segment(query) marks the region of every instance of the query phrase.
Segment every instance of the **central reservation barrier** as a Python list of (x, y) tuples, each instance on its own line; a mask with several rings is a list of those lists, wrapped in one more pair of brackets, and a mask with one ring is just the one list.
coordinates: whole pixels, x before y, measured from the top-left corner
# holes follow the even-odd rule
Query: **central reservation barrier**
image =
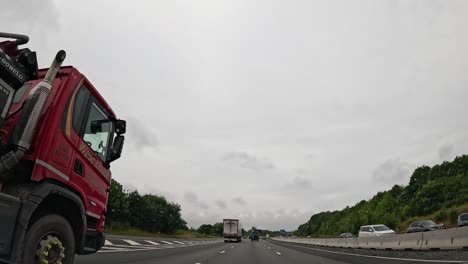
[(379, 249), (386, 250), (425, 250), (448, 249), (468, 249), (468, 227), (457, 228), (427, 232), (386, 235), (375, 237), (340, 238), (272, 238), (272, 240), (293, 243), (309, 245), (330, 247), (343, 248)]

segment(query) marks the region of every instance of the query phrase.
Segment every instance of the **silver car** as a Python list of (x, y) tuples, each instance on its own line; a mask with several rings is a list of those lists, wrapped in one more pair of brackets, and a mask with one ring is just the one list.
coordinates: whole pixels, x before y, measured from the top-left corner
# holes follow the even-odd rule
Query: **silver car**
[(458, 225), (459, 227), (468, 226), (468, 213), (463, 213), (465, 214), (461, 214), (458, 218)]
[(362, 226), (360, 229), (359, 233), (359, 237), (373, 237), (385, 235), (390, 235), (395, 234), (395, 231), (391, 229), (384, 225), (380, 224), (378, 225), (370, 225)]

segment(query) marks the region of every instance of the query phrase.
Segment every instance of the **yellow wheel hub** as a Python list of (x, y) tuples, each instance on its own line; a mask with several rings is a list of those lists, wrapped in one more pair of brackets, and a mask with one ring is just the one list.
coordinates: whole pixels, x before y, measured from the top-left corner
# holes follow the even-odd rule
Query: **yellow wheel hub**
[(60, 240), (56, 236), (48, 235), (42, 239), (38, 245), (36, 255), (39, 264), (62, 264), (65, 258), (65, 248)]

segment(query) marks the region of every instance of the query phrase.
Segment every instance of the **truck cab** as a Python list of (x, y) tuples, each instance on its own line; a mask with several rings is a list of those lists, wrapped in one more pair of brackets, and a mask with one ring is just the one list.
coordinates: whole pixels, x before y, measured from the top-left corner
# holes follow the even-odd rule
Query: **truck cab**
[[(103, 231), (111, 177), (110, 164), (121, 156), (126, 126), (125, 121), (118, 119), (111, 108), (90, 81), (77, 69), (71, 66), (63, 67), (59, 65), (50, 81), (51, 68), (38, 70), (37, 78), (28, 81), (15, 91), (0, 129), (0, 262), (13, 263), (72, 263), (75, 254), (88, 254), (96, 252), (103, 246), (105, 239)], [(16, 157), (7, 154), (24, 152), (12, 167), (6, 158)]]

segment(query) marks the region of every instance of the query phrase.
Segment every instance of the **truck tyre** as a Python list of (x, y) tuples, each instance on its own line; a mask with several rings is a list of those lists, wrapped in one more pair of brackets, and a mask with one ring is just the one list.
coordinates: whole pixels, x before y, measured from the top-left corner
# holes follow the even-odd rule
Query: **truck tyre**
[(72, 228), (67, 220), (61, 216), (53, 214), (54, 215), (45, 215), (32, 224), (26, 233), (24, 240), (24, 246), (20, 263), (29, 264), (72, 264), (74, 259), (75, 251), (75, 243), (74, 234)]

